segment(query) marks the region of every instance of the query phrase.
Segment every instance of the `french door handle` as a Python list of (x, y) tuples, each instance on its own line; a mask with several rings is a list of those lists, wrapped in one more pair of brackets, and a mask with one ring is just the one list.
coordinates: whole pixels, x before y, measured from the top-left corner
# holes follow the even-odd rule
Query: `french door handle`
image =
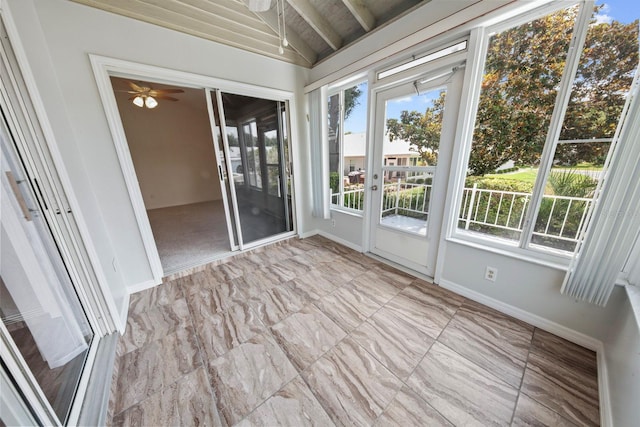
[(29, 209), (25, 200), (18, 186), (18, 183), (13, 175), (12, 171), (6, 171), (6, 175), (15, 197), (22, 211), (24, 218), (28, 221), (32, 221), (32, 216), (31, 212), (34, 210)]

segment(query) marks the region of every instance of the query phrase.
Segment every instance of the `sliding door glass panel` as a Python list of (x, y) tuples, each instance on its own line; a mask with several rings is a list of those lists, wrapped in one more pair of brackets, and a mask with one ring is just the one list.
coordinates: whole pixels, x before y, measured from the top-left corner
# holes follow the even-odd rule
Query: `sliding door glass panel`
[[(231, 219), (229, 207), (233, 199), (233, 192), (232, 185), (229, 178), (232, 177), (234, 181), (241, 185), (244, 184), (244, 176), (242, 172), (242, 162), (240, 152), (240, 146), (237, 126), (224, 126), (229, 148), (228, 153), (225, 147), (220, 124), (221, 119), (215, 92), (211, 92), (214, 124), (215, 123), (214, 138), (218, 164), (218, 171), (224, 187), (224, 194), (225, 212), (228, 225), (231, 231), (230, 236), (232, 239), (232, 249), (235, 249), (238, 242), (238, 235), (236, 222)], [(227, 162), (231, 164), (231, 171), (228, 171)]]
[(286, 110), (283, 103), (259, 98), (223, 93), (222, 97), (225, 122), (228, 128), (240, 129), (238, 137), (238, 155), (232, 162), (235, 173), (243, 176), (234, 182), (243, 245), (293, 230), (291, 218), (291, 201), (289, 195), (288, 151), (286, 147)]
[(67, 418), (84, 365), (93, 334), (43, 213), (49, 206), (41, 205), (34, 195), (33, 186), (38, 185), (36, 180), (26, 176), (13, 142), (12, 136), (3, 122), (0, 126), (1, 149), (0, 196), (0, 242), (0, 314), (4, 327), (2, 331), (3, 337), (13, 348), (31, 373), (59, 419), (64, 423)]

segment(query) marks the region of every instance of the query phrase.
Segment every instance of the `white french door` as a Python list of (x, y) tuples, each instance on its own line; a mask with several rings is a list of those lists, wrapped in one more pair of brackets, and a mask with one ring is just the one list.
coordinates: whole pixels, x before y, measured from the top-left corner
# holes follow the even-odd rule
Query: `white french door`
[[(434, 277), (437, 252), (439, 243), (452, 148), (463, 73), (452, 70), (447, 73), (427, 73), (415, 80), (376, 93), (375, 114), (375, 130), (371, 152), (373, 165), (369, 190), (371, 203), (369, 248), (370, 252), (430, 276)], [(390, 131), (390, 120), (395, 120), (406, 133), (393, 135)], [(418, 121), (412, 111), (422, 114)], [(417, 139), (423, 142), (416, 144)]]

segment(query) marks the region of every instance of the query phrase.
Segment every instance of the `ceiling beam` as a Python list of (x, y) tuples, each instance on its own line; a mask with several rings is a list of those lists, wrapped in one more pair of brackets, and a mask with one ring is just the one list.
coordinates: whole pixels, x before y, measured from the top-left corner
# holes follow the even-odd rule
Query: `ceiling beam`
[(363, 4), (362, 0), (341, 0), (344, 4), (366, 32), (371, 31), (375, 26), (375, 18), (368, 8)]
[[(315, 63), (318, 55), (316, 51), (311, 48), (300, 36), (287, 25), (286, 28), (286, 36), (290, 47), (311, 64)], [(274, 34), (278, 34), (278, 16), (276, 11), (273, 8), (265, 12), (252, 12), (255, 16), (268, 26), (270, 27)], [(248, 7), (248, 0), (243, 0)]]
[(342, 38), (333, 28), (329, 22), (312, 6), (308, 0), (286, 0), (289, 5), (293, 7), (300, 16), (317, 32), (334, 51), (338, 50), (342, 44)]

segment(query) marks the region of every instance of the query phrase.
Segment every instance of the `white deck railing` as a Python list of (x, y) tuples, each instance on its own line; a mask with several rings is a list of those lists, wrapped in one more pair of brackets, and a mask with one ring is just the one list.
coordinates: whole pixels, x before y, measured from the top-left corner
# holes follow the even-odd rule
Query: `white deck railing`
[[(464, 188), (462, 204), (459, 217), (459, 228), (483, 232), (487, 234), (500, 235), (522, 232), (528, 205), (531, 197), (531, 193), (482, 189), (475, 185), (470, 188)], [(592, 202), (592, 198), (544, 195), (542, 203), (533, 233), (540, 238), (576, 243), (585, 224), (586, 214)], [(382, 215), (396, 214), (406, 216), (427, 218), (432, 188), (431, 184), (421, 184), (398, 182), (383, 185)], [(364, 210), (364, 187), (343, 192), (343, 207), (356, 210)], [(332, 204), (339, 205), (340, 195), (332, 192), (331, 199)]]

